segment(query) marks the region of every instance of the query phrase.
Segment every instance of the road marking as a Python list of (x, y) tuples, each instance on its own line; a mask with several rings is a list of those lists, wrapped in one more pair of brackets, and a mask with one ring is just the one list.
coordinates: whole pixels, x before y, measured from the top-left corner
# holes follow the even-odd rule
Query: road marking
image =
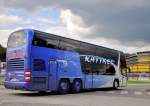
[(139, 91), (135, 91), (134, 94), (137, 95), (142, 95), (143, 93)]
[(121, 91), (120, 94), (128, 94), (130, 92), (126, 91)]
[(150, 92), (147, 92), (149, 96), (150, 96)]
[(116, 92), (114, 91), (109, 91), (106, 93), (110, 93), (111, 94)]
[(4, 89), (5, 87), (1, 85), (0, 84), (0, 89)]

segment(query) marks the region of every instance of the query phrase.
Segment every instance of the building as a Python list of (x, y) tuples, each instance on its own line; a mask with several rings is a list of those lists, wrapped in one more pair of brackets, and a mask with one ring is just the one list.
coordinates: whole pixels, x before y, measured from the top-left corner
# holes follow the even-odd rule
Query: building
[(2, 47), (0, 43), (0, 62), (5, 62), (6, 60), (6, 48)]
[(136, 77), (141, 77), (139, 76), (143, 77), (145, 76), (146, 78), (146, 76), (150, 78), (150, 51), (145, 51), (143, 52), (138, 52), (135, 54), (131, 54), (126, 57), (126, 60), (128, 69), (129, 77), (130, 75)]
[(132, 54), (126, 57), (127, 65), (129, 69), (129, 72), (132, 73), (150, 73), (150, 51), (145, 51), (147, 52), (137, 52), (136, 54)]

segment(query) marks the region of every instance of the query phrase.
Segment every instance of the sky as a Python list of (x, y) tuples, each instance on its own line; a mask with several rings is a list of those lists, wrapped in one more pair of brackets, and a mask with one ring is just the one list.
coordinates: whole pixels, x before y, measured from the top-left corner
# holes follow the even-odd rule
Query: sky
[(89, 0), (0, 0), (0, 45), (1, 43), (5, 48), (7, 44), (7, 39), (11, 32), (21, 29), (26, 28), (30, 28), (59, 35), (95, 44), (106, 47), (115, 49), (120, 50), (127, 53), (132, 53), (140, 51), (150, 51), (150, 1), (148, 0)]

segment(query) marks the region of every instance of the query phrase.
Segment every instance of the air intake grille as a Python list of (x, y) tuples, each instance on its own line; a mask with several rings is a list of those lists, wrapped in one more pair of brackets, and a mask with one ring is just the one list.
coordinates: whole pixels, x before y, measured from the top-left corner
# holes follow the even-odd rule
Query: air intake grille
[(24, 70), (24, 60), (20, 58), (14, 58), (16, 59), (12, 59), (8, 60), (7, 65), (7, 70), (10, 71), (19, 71)]

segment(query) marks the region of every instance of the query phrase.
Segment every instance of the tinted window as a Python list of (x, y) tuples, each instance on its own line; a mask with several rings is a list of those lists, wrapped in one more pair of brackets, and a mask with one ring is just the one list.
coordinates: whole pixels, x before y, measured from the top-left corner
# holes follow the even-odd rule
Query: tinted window
[(106, 70), (106, 65), (104, 64), (93, 64), (92, 67), (93, 65), (92, 70), (93, 68), (93, 73), (102, 74), (104, 74)]
[(96, 50), (96, 47), (92, 45), (84, 43), (82, 43), (80, 47), (80, 51), (81, 55), (94, 55)]
[(33, 45), (42, 47), (46, 47), (47, 45), (47, 44), (46, 40), (38, 38), (34, 38), (33, 41)]
[(108, 55), (108, 51), (106, 51), (106, 49), (102, 47), (97, 47), (96, 51), (96, 55), (101, 56), (107, 56)]
[(114, 62), (117, 66), (118, 55), (118, 51), (110, 50), (106, 48), (101, 47), (97, 47), (96, 51), (96, 55), (99, 56), (100, 56), (110, 59), (112, 59), (116, 62)]
[(120, 70), (122, 75), (127, 76), (127, 72), (126, 61), (125, 56), (122, 51), (121, 53), (120, 51)]
[(79, 51), (80, 43), (76, 41), (67, 39), (63, 39), (63, 41), (62, 39), (59, 46), (61, 46), (59, 48), (63, 50), (72, 51)]
[(98, 64), (83, 62), (81, 62), (82, 71), (86, 74), (93, 73), (97, 74), (110, 75), (114, 75), (115, 73), (115, 68), (113, 66), (105, 64)]
[(58, 48), (59, 42), (59, 40), (55, 39), (47, 39), (47, 46), (51, 48)]
[(92, 73), (92, 67), (91, 63), (85, 62), (85, 58), (81, 56), (80, 60), (81, 62), (81, 66), (82, 72), (84, 72), (86, 74)]
[(120, 56), (120, 60), (121, 68), (126, 68), (126, 61), (125, 56), (121, 51)]
[(33, 45), (38, 46), (50, 48), (58, 48), (59, 42), (59, 40), (57, 39), (54, 38), (56, 37), (45, 37), (40, 34), (36, 34), (33, 39)]
[(80, 58), (82, 71), (87, 74), (89, 73), (104, 74), (102, 75), (108, 74), (106, 75), (110, 74), (108, 75), (114, 75), (115, 73), (115, 68), (111, 65), (113, 61), (109, 59), (106, 59), (102, 57), (87, 55), (81, 55)]
[(34, 60), (33, 64), (34, 62), (33, 66), (33, 70), (36, 71), (42, 71), (46, 69), (45, 65), (45, 61), (41, 59), (34, 59)]
[(123, 76), (127, 76), (127, 68), (121, 68), (121, 73)]
[(109, 75), (115, 75), (115, 70), (114, 66), (110, 65), (106, 65), (106, 70), (104, 74)]
[(13, 48), (21, 46), (23, 46), (27, 41), (24, 31), (18, 31), (13, 33), (9, 36), (8, 43), (8, 48)]

